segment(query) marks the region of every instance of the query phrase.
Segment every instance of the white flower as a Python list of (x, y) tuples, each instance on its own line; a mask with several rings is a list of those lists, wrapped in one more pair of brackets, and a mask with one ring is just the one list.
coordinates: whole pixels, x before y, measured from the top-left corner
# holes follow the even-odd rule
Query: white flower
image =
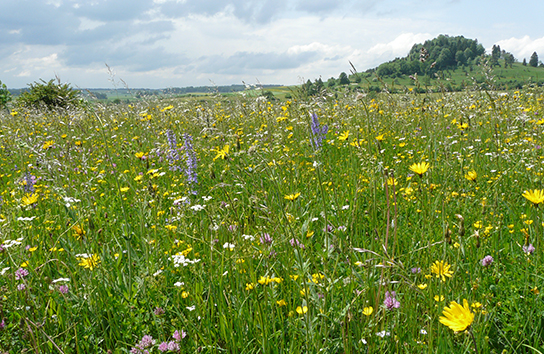
[(250, 235), (244, 235), (246, 234), (242, 235), (242, 237), (246, 240), (252, 241), (256, 238), (254, 236)]
[(208, 201), (212, 199), (212, 197), (210, 196), (203, 196), (202, 199), (207, 202)]
[(63, 199), (65, 203), (65, 205), (68, 209), (72, 204), (79, 202), (80, 202), (80, 200), (75, 198), (68, 197), (64, 197)]
[(10, 247), (19, 245), (23, 242), (20, 242), (24, 239), (23, 238), (19, 238), (16, 240), (8, 240), (4, 241), (3, 245), (1, 246), (5, 249), (10, 248)]
[(194, 305), (192, 306), (191, 306), (185, 308), (190, 311), (194, 311), (196, 308), (196, 306)]
[(198, 211), (202, 210), (207, 206), (205, 205), (196, 204), (196, 205), (191, 206), (190, 209), (195, 210), (193, 211)]
[(35, 216), (31, 216), (33, 217), (18, 217), (17, 220), (20, 221), (31, 221), (37, 217)]
[(342, 205), (342, 210), (346, 210), (349, 209), (349, 205), (344, 205), (343, 207)]
[(421, 329), (420, 332), (420, 334), (426, 335), (427, 333), (428, 332), (424, 329)]
[(192, 264), (196, 263), (200, 261), (200, 259), (197, 259), (191, 260), (187, 258), (185, 258), (185, 256), (181, 254), (177, 254), (170, 257), (170, 259), (174, 262), (174, 266), (177, 267), (181, 266), (179, 265), (187, 266), (188, 264)]
[(363, 337), (363, 340), (362, 338), (360, 342), (365, 345), (367, 344), (367, 342)]
[(11, 268), (9, 267), (5, 267), (7, 268), (3, 268), (0, 272), (0, 276), (2, 276)]
[(153, 277), (155, 277), (162, 273), (163, 272), (160, 268), (158, 271), (153, 274)]
[(390, 332), (388, 332), (384, 330), (385, 331), (377, 332), (376, 334), (377, 336), (382, 337), (382, 338), (386, 336), (390, 336)]
[(173, 286), (180, 287), (181, 287), (185, 285), (184, 282), (177, 282), (173, 284), (175, 285)]
[(310, 220), (313, 222), (317, 221), (320, 219), (316, 217), (315, 217)]
[(174, 200), (173, 203), (174, 205), (178, 205), (186, 201), (187, 199), (187, 197), (182, 197), (182, 198)]
[(234, 244), (230, 243), (228, 243), (228, 242), (224, 244), (223, 247), (225, 249), (234, 250), (235, 246)]
[(59, 278), (54, 280), (53, 279), (52, 283), (63, 282), (68, 282), (71, 280), (68, 278)]

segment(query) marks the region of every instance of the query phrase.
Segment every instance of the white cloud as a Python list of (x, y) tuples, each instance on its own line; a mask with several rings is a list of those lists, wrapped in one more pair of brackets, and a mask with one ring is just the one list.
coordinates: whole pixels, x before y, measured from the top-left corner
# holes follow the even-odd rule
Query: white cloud
[(92, 30), (96, 29), (97, 28), (106, 24), (106, 22), (93, 20), (84, 17), (80, 17), (82, 18), (79, 18), (80, 22), (78, 29), (79, 31)]
[(422, 43), (426, 40), (434, 38), (431, 34), (427, 33), (403, 33), (395, 38), (394, 40), (387, 43), (379, 43), (370, 48), (368, 51), (369, 54), (376, 55), (381, 57), (385, 57), (384, 56), (393, 58), (396, 57), (403, 57), (407, 55), (414, 44)]
[[(525, 57), (528, 61), (533, 52), (537, 52), (539, 54), (539, 58), (544, 58), (544, 37), (533, 39), (532, 40), (529, 36), (525, 36), (521, 38), (512, 38), (499, 41), (495, 43), (500, 46), (503, 51), (511, 52), (521, 62)], [(487, 51), (490, 52), (490, 49)]]

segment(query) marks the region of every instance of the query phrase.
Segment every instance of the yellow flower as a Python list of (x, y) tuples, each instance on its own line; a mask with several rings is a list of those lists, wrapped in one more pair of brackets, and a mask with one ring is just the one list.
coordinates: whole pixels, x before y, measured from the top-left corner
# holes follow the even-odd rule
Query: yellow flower
[(163, 108), (159, 111), (164, 112), (166, 112), (164, 111), (170, 110), (174, 108), (173, 105), (168, 105), (170, 106), (167, 106)]
[(51, 140), (49, 141), (45, 141), (42, 147), (42, 149), (46, 150), (52, 147), (53, 147), (54, 143), (55, 142)]
[(444, 280), (445, 282), (445, 277), (450, 277), (453, 275), (453, 271), (450, 270), (451, 265), (444, 261), (435, 261), (435, 262), (431, 267), (431, 273), (435, 273), (437, 278), (441, 278), (443, 282)]
[(419, 284), (418, 287), (418, 288), (422, 290), (426, 289), (428, 285), (424, 283), (423, 284)]
[(285, 195), (284, 198), (285, 199), (292, 201), (296, 200), (300, 195), (302, 193), (295, 193), (297, 194), (293, 194)]
[(307, 313), (308, 309), (308, 307), (306, 306), (300, 307), (302, 306), (299, 306), (296, 308), (296, 312), (300, 315)]
[(524, 197), (534, 204), (536, 206), (539, 204), (544, 202), (544, 190), (540, 190), (536, 189), (531, 191), (531, 190), (523, 192), (523, 197)]
[(22, 197), (22, 202), (23, 206), (27, 206), (36, 203), (38, 200), (38, 194), (26, 194), (26, 195)]
[(146, 154), (143, 152), (139, 152), (135, 154), (135, 157), (139, 158), (137, 159), (142, 159)]
[(384, 134), (382, 134), (380, 135), (375, 137), (375, 139), (379, 141), (383, 141), (384, 139)]
[(126, 192), (131, 188), (127, 187), (121, 187), (120, 190), (122, 192)]
[(370, 316), (373, 312), (373, 307), (371, 306), (367, 307), (366, 306), (363, 310), (363, 315), (368, 316)]
[(216, 151), (216, 155), (213, 160), (215, 161), (215, 160), (219, 158), (224, 159), (228, 156), (229, 150), (229, 145), (225, 145), (223, 149), (218, 149), (218, 148), (212, 151)]
[(74, 237), (79, 240), (80, 239), (84, 236), (85, 236), (86, 232), (81, 226), (82, 225), (74, 225), (72, 228), (72, 229), (74, 232)]
[(435, 301), (439, 302), (444, 300), (445, 299), (444, 295), (435, 295), (434, 298)]
[(463, 301), (463, 306), (462, 306), (454, 301), (450, 302), (450, 306), (444, 308), (443, 315), (439, 319), (440, 323), (444, 324), (455, 332), (459, 332), (464, 330), (471, 325), (474, 319), (474, 314), (470, 311), (468, 302), (465, 298)]
[(282, 300), (276, 301), (277, 305), (281, 307), (282, 306), (286, 306), (287, 304), (287, 303), (283, 298)]
[(422, 163), (415, 163), (410, 166), (409, 169), (420, 176), (422, 176), (428, 170), (430, 166), (429, 163), (425, 162), (420, 162)]
[(475, 181), (477, 178), (477, 172), (473, 170), (474, 171), (470, 171), (465, 174), (465, 178), (470, 181)]
[(188, 297), (189, 295), (190, 294), (186, 291), (183, 291), (181, 295), (182, 298), (184, 299)]
[(100, 263), (100, 259), (98, 255), (97, 254), (93, 254), (93, 255), (86, 257), (81, 257), (77, 259), (81, 262), (78, 265), (88, 269), (92, 270)]
[(349, 135), (349, 131), (344, 131), (343, 133), (339, 135), (338, 139), (341, 141), (344, 141), (348, 139)]

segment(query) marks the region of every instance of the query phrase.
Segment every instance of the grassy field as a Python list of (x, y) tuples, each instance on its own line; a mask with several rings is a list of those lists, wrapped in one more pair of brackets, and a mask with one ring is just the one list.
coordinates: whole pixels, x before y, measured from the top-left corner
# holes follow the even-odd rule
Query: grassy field
[[(449, 91), (462, 91), (467, 88), (472, 89), (491, 80), (494, 86), (512, 90), (521, 89), (523, 85), (533, 83), (542, 86), (544, 83), (544, 69), (540, 67), (525, 66), (518, 62), (513, 63), (512, 67), (504, 68), (504, 60), (499, 60), (500, 65), (492, 68), (481, 66), (472, 66), (458, 67), (453, 70), (440, 71), (432, 75), (431, 79), (426, 75), (421, 75), (418, 79), (420, 87), (431, 89), (436, 92), (444, 90)], [(394, 78), (388, 77), (381, 78), (390, 91), (395, 91), (402, 92), (409, 88), (413, 89), (417, 87), (417, 83), (407, 75), (402, 75)], [(358, 86), (367, 89), (372, 88), (376, 89), (381, 88), (382, 85), (376, 77), (375, 73), (361, 73), (362, 81)]]
[(12, 111), (0, 117), (0, 226), (0, 352), (17, 353), (303, 353), (539, 353), (544, 351), (543, 252), (543, 178), (544, 98), (542, 89), (528, 87), (521, 91), (500, 93), (481, 91), (427, 95), (414, 93), (368, 97), (357, 93), (300, 100), (267, 102), (265, 98), (241, 96), (136, 102), (130, 105), (91, 106), (87, 111)]

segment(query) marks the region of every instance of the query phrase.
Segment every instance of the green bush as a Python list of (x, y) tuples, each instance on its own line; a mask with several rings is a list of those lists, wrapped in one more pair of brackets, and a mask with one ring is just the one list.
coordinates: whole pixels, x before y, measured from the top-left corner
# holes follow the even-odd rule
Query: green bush
[(69, 83), (61, 84), (58, 78), (56, 83), (54, 78), (47, 82), (41, 79), (39, 80), (42, 82), (34, 82), (33, 84), (29, 84), (30, 87), (28, 91), (23, 92), (17, 100), (24, 106), (31, 107), (36, 107), (45, 106), (49, 109), (58, 108), (65, 108), (81, 106), (83, 102), (79, 97), (79, 92), (71, 87)]
[(7, 86), (0, 81), (0, 109), (6, 108), (8, 103), (12, 100), (11, 94), (9, 90), (8, 91)]

